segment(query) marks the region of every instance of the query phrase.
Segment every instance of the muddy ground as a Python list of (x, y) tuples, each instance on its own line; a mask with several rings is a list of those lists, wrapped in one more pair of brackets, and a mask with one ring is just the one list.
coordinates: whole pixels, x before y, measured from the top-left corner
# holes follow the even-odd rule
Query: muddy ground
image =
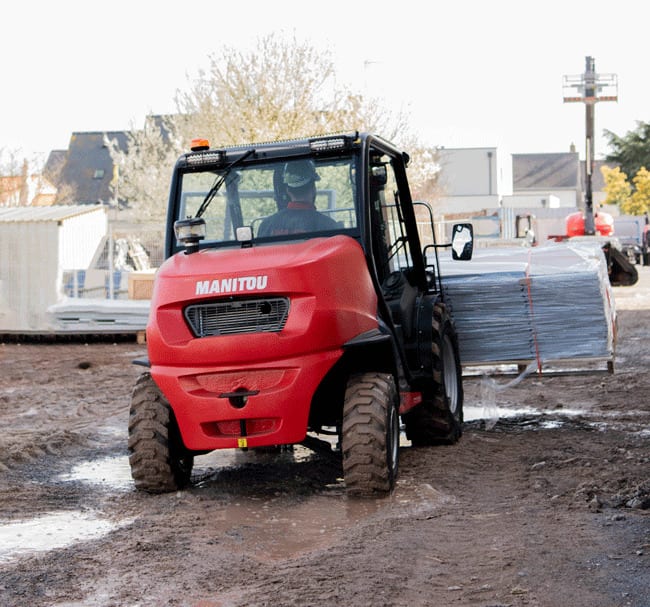
[(507, 378), (498, 376), (496, 390), (478, 376), (466, 380), (466, 405), (484, 413), (467, 424), (458, 445), (426, 449), (402, 448), (398, 488), (386, 499), (355, 501), (346, 498), (338, 461), (302, 448), (277, 457), (222, 452), (197, 459), (192, 487), (177, 493), (155, 496), (135, 492), (130, 479), (126, 454), (126, 433), (130, 390), (139, 371), (130, 361), (145, 352), (136, 342), (77, 344), (3, 344), (0, 353), (0, 606), (177, 606), (200, 607), (278, 606), (447, 606), (650, 607), (650, 270), (640, 267), (641, 281), (636, 287), (615, 289), (619, 331), (615, 372), (584, 375), (534, 375), (509, 388)]

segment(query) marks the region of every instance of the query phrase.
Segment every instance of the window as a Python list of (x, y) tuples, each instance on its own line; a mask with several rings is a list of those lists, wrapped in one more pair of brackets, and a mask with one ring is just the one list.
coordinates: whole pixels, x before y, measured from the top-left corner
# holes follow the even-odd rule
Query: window
[(379, 265), (378, 269), (380, 281), (384, 280), (390, 273), (408, 270), (413, 265), (400, 204), (400, 197), (397, 179), (389, 156), (379, 151), (375, 153), (371, 149), (370, 158), (370, 193), (374, 226), (373, 233), (373, 246)]
[[(352, 158), (319, 158), (313, 165), (316, 176), (315, 211), (296, 211), (286, 230), (271, 230), (261, 229), (265, 220), (282, 212), (303, 206), (290, 201), (284, 180), (287, 163), (286, 159), (261, 163), (244, 164), (226, 176), (222, 170), (189, 171), (183, 175), (177, 218), (194, 217), (213, 187), (218, 187), (202, 215), (206, 223), (206, 243), (232, 243), (235, 239), (235, 227), (251, 225), (255, 238), (291, 239), (303, 238), (311, 232), (320, 235), (345, 232), (353, 236), (358, 224), (355, 206), (355, 165)], [(295, 215), (309, 217), (320, 215), (318, 221), (308, 220), (304, 229), (293, 229), (291, 222), (296, 219)], [(313, 162), (307, 159), (290, 162)], [(278, 226), (285, 218), (280, 217)]]

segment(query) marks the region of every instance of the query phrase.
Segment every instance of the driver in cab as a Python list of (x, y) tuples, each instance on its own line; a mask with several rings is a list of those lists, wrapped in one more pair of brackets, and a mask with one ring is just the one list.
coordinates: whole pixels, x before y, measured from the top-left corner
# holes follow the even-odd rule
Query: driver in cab
[(287, 163), (284, 168), (283, 175), (283, 183), (286, 187), (289, 199), (286, 208), (280, 210), (262, 221), (258, 233), (258, 237), (279, 236), (336, 229), (340, 226), (332, 218), (322, 214), (315, 208), (316, 188), (316, 181), (320, 180), (312, 160), (299, 160)]

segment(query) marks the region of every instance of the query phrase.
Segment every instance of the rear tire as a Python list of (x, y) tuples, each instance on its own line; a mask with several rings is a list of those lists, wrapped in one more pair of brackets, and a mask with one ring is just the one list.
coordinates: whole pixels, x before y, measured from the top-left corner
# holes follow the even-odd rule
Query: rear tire
[(397, 393), (392, 375), (380, 373), (365, 373), (350, 377), (345, 394), (341, 439), (343, 459), (343, 469), (347, 493), (353, 497), (370, 497), (388, 493), (394, 488), (398, 470), (400, 430)]
[(193, 463), (193, 454), (185, 448), (171, 406), (151, 377), (150, 373), (146, 372), (139, 377), (133, 390), (130, 409), (128, 449), (130, 454), (129, 459), (132, 477), (137, 489), (153, 493), (163, 493), (177, 490), (189, 484)]
[(453, 324), (444, 304), (438, 303), (434, 307), (432, 338), (432, 386), (423, 392), (424, 402), (404, 416), (407, 437), (415, 447), (442, 444), (453, 444), (462, 436), (463, 413), (463, 398), (462, 373), (457, 338)]

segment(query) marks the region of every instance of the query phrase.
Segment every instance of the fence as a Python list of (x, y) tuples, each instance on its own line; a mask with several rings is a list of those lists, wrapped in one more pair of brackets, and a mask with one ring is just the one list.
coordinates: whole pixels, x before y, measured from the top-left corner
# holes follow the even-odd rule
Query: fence
[(101, 242), (89, 268), (63, 269), (62, 286), (63, 295), (70, 298), (129, 299), (129, 276), (135, 273), (153, 271), (160, 265), (163, 259), (164, 234), (158, 229), (144, 229), (138, 228), (130, 230), (109, 228), (108, 233)]

